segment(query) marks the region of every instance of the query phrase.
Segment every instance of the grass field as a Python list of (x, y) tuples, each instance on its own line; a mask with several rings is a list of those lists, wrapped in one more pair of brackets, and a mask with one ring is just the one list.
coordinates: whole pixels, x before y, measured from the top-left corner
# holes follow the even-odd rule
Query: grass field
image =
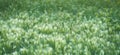
[(0, 55), (120, 55), (120, 1), (118, 0), (0, 0)]

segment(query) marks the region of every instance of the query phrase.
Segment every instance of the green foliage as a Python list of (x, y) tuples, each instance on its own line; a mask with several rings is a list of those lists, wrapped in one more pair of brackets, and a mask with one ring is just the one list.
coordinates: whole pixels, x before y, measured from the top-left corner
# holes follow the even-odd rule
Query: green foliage
[(0, 0), (0, 55), (119, 55), (120, 53), (120, 14), (119, 0), (72, 0), (25, 0)]

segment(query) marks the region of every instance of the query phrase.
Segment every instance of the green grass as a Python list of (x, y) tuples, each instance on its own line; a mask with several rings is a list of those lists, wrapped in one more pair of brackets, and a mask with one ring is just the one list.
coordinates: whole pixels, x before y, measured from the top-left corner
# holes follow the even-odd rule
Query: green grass
[(8, 0), (10, 1), (4, 0), (0, 0), (0, 55), (119, 55), (120, 53), (120, 10), (119, 12), (120, 9), (119, 4), (120, 6), (120, 1), (118, 0), (71, 0)]

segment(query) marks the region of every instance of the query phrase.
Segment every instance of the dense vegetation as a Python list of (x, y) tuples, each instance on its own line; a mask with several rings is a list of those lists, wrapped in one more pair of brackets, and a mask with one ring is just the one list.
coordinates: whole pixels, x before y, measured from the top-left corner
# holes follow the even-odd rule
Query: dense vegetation
[(120, 8), (120, 0), (0, 0), (0, 55), (120, 55)]

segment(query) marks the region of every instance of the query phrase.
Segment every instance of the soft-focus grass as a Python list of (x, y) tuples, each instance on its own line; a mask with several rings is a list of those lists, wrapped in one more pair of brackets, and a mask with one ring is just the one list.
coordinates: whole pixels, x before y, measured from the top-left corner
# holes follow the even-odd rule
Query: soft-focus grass
[(120, 6), (120, 1), (118, 0), (71, 0), (8, 0), (0, 0), (0, 55), (119, 55), (120, 53), (120, 10), (119, 12), (120, 9), (119, 4)]

